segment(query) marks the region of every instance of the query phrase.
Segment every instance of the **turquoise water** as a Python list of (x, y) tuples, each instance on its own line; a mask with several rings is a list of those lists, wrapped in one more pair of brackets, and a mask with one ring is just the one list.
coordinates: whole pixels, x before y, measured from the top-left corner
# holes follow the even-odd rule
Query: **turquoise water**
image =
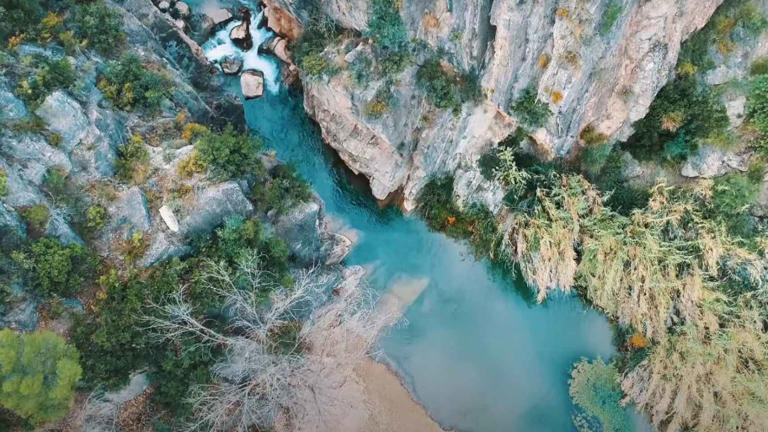
[[(442, 426), (463, 431), (574, 431), (571, 419), (574, 409), (568, 394), (568, 381), (571, 365), (582, 357), (607, 359), (615, 354), (611, 327), (603, 315), (587, 307), (575, 296), (559, 295), (540, 305), (536, 304), (531, 291), (519, 280), (515, 280), (473, 257), (467, 245), (431, 231), (416, 217), (404, 215), (395, 208), (380, 208), (370, 194), (365, 180), (352, 174), (323, 142), (318, 128), (304, 113), (301, 96), (278, 85), (268, 89), (263, 98), (244, 102), (248, 127), (263, 137), (266, 147), (275, 150), (279, 159), (294, 164), (326, 203), (326, 211), (337, 227), (354, 233), (358, 242), (345, 263), (363, 265), (370, 269), (369, 279), (373, 287), (383, 292), (403, 280), (427, 280), (427, 287), (405, 313), (405, 323), (392, 329), (381, 339), (381, 357), (395, 369), (415, 396)], [(229, 50), (228, 38), (219, 37), (205, 47), (210, 56)], [(649, 429), (643, 419), (632, 411), (637, 430)], [(228, 83), (234, 91), (238, 91), (238, 81), (234, 79)], [(258, 62), (275, 60), (259, 56)]]

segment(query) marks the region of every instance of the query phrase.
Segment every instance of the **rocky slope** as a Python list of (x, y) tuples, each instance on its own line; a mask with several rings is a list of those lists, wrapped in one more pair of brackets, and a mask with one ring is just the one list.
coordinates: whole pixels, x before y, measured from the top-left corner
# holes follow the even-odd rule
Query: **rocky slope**
[[(416, 86), (416, 65), (405, 70), (391, 88), (395, 98), (384, 118), (365, 116), (364, 109), (380, 87), (391, 85), (375, 77), (364, 86), (354, 86), (345, 71), (329, 80), (305, 81), (305, 100), (308, 113), (317, 120), (329, 145), (336, 149), (351, 169), (369, 178), (373, 193), (379, 200), (401, 191), (405, 209), (413, 209), (417, 193), (431, 174), (455, 173), (460, 184), (474, 183), (472, 169), (478, 157), (520, 124), (510, 106), (527, 86), (537, 89), (538, 97), (553, 113), (543, 127), (529, 130), (537, 153), (544, 158), (563, 158), (578, 151), (580, 132), (588, 125), (612, 139), (623, 140), (631, 134), (631, 124), (645, 115), (656, 94), (673, 75), (682, 41), (705, 25), (722, 0), (632, 1), (615, 10), (615, 2), (556, 1), (522, 2), (511, 0), (461, 1), (421, 1), (404, 3), (400, 11), (410, 39), (418, 40), (433, 50), (441, 50), (454, 65), (463, 70), (478, 69), (484, 95), (482, 102), (465, 104), (458, 115), (432, 107)], [(369, 18), (367, 1), (357, 2), (321, 2), (324, 11), (340, 25), (364, 32)], [(367, 50), (368, 40), (346, 40), (326, 53), (342, 69), (347, 68), (357, 50)], [(415, 56), (415, 64), (423, 63), (424, 57)]]

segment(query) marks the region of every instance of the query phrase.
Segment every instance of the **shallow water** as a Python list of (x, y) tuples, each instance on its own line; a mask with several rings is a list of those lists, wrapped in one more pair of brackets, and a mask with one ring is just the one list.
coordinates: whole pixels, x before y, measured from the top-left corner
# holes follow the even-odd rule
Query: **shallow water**
[[(401, 375), (411, 391), (441, 425), (463, 431), (574, 431), (571, 419), (574, 409), (568, 394), (568, 379), (571, 365), (582, 357), (610, 357), (615, 353), (611, 327), (603, 315), (587, 307), (575, 296), (560, 295), (541, 305), (535, 304), (531, 291), (520, 281), (504, 275), (485, 262), (474, 259), (467, 245), (430, 231), (422, 221), (392, 208), (381, 209), (371, 197), (364, 180), (351, 174), (321, 139), (318, 128), (306, 117), (300, 96), (281, 87), (275, 92), (245, 103), (246, 120), (250, 128), (263, 137), (267, 147), (276, 150), (278, 158), (293, 164), (325, 201), (328, 213), (339, 229), (352, 231), (359, 241), (345, 263), (370, 266), (370, 283), (382, 292), (405, 278), (428, 278), (428, 287), (406, 312), (407, 324), (392, 329), (381, 341), (382, 354)], [(634, 415), (639, 431), (647, 428), (640, 416)]]

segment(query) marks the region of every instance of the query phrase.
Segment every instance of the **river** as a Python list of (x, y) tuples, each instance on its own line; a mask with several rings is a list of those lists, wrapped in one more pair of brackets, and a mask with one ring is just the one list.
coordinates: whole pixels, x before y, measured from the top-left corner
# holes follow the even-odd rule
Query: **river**
[[(339, 229), (354, 233), (357, 243), (345, 262), (370, 267), (369, 282), (382, 293), (394, 284), (413, 279), (426, 279), (429, 285), (405, 313), (406, 320), (382, 337), (379, 356), (399, 374), (408, 388), (442, 426), (464, 431), (575, 431), (571, 418), (575, 411), (568, 393), (568, 379), (572, 364), (582, 357), (610, 359), (615, 353), (610, 324), (602, 314), (586, 306), (575, 296), (562, 294), (551, 297), (543, 304), (536, 304), (532, 292), (523, 282), (495, 269), (487, 261), (474, 259), (467, 244), (429, 230), (420, 219), (391, 207), (380, 208), (367, 189), (365, 181), (352, 174), (323, 142), (318, 128), (304, 113), (301, 94), (269, 81), (263, 98), (244, 102), (247, 124), (280, 159), (294, 165), (326, 203), (326, 210)], [(234, 52), (223, 32), (203, 46), (209, 56)], [(241, 55), (255, 67), (266, 64), (265, 76), (273, 76), (274, 59), (256, 55), (252, 53)], [(637, 430), (646, 430), (645, 421), (632, 410)], [(254, 31), (255, 45), (267, 35)], [(233, 78), (231, 88), (239, 91), (238, 81)]]

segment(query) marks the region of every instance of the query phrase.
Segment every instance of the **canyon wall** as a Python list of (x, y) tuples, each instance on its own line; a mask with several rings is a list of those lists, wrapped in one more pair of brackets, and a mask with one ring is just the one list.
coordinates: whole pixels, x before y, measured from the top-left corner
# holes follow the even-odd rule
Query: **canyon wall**
[[(609, 18), (612, 1), (554, 0), (530, 1), (509, 0), (403, 1), (399, 10), (411, 41), (429, 48), (420, 52), (439, 52), (459, 69), (477, 71), (483, 91), (482, 101), (465, 103), (459, 113), (434, 108), (416, 84), (416, 71), (427, 55), (414, 54), (413, 64), (393, 81), (374, 76), (361, 85), (352, 78), (349, 66), (357, 56), (371, 51), (371, 40), (347, 36), (323, 53), (343, 71), (329, 79), (304, 79), (306, 111), (320, 124), (326, 142), (337, 150), (350, 169), (369, 178), (373, 194), (380, 200), (397, 193), (405, 209), (413, 209), (417, 194), (430, 176), (446, 172), (456, 175), (459, 195), (477, 195), (493, 207), (497, 194), (477, 176), (476, 159), (515, 129), (519, 123), (509, 107), (527, 87), (537, 88), (539, 100), (547, 104), (553, 113), (544, 127), (528, 130), (533, 142), (531, 150), (548, 159), (568, 157), (579, 150), (579, 134), (587, 125), (615, 140), (624, 140), (632, 133), (631, 124), (644, 116), (658, 92), (673, 75), (682, 41), (705, 25), (722, 0), (633, 0), (625, 3), (614, 20)], [(323, 1), (319, 6), (340, 25), (365, 33), (370, 8), (360, 2)], [(386, 113), (378, 118), (366, 114), (365, 108), (382, 88), (394, 95)]]

